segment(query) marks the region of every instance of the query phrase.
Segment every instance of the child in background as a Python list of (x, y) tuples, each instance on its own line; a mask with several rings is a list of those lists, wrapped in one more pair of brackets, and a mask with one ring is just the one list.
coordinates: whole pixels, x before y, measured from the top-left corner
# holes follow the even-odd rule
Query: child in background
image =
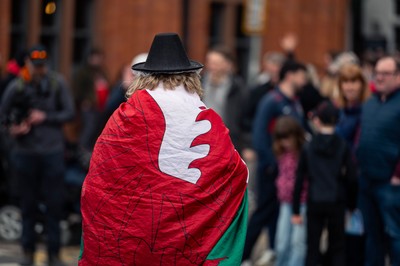
[[(289, 116), (282, 116), (277, 120), (273, 134), (273, 150), (277, 159), (279, 173), (276, 182), (278, 199), (280, 203), (279, 217), (278, 219), (276, 241), (276, 266), (299, 266), (304, 264), (306, 249), (306, 239), (305, 224), (297, 224), (295, 225), (291, 223), (292, 209), (292, 198), (295, 181), (295, 175), (299, 157), (305, 138), (305, 133), (301, 125), (293, 118)], [(304, 189), (301, 202), (305, 203), (306, 197)], [(301, 213), (305, 214), (305, 206), (301, 205)]]
[(329, 236), (328, 243), (328, 253), (332, 266), (341, 266), (345, 265), (345, 216), (346, 202), (349, 209), (354, 210), (356, 203), (356, 168), (353, 162), (350, 150), (345, 140), (341, 139), (335, 132), (335, 127), (338, 121), (339, 115), (338, 109), (330, 102), (324, 102), (317, 108), (313, 121), (318, 134), (313, 137), (311, 142), (305, 146), (301, 153), (297, 170), (295, 187), (293, 199), (293, 213), (292, 222), (295, 224), (301, 224), (303, 220), (299, 214), (300, 212), (301, 192), (305, 179), (308, 179), (309, 186), (308, 190), (307, 207), (307, 243), (306, 266), (317, 266), (319, 257), (320, 238), (324, 227), (327, 226)]

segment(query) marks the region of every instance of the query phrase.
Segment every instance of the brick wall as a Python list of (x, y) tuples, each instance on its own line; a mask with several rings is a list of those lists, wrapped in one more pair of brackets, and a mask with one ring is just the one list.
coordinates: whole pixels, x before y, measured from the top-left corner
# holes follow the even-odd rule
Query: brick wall
[[(116, 1), (102, 0), (93, 0), (93, 30), (92, 43), (96, 46), (101, 47), (106, 52), (106, 64), (111, 80), (115, 81), (122, 66), (130, 62), (135, 55), (148, 50), (154, 35), (159, 32), (172, 32), (183, 33), (183, 0), (120, 0)], [(300, 42), (296, 54), (300, 60), (314, 63), (321, 70), (323, 66), (323, 55), (330, 50), (341, 50), (345, 48), (347, 15), (349, 0), (268, 0), (268, 8), (265, 32), (263, 37), (262, 53), (272, 50), (280, 50), (279, 41), (285, 33), (292, 32), (298, 35)], [(188, 0), (189, 5), (186, 42), (189, 56), (204, 63), (204, 58), (209, 42), (209, 34), (211, 7), (211, 2), (222, 2), (230, 6), (237, 4), (246, 0)], [(73, 7), (77, 0), (62, 0), (64, 5), (60, 37), (63, 53), (60, 57), (60, 70), (68, 78), (71, 73), (72, 41)], [(11, 10), (12, 0), (0, 0), (0, 50), (3, 60), (7, 60), (9, 55)], [(30, 29), (27, 38), (29, 46), (37, 41), (39, 36), (39, 0), (29, 0)], [(226, 21), (226, 31), (224, 31), (224, 39), (233, 41), (235, 36), (226, 36), (229, 32), (233, 35), (231, 24), (235, 23)], [(233, 19), (241, 19), (239, 16)]]
[(280, 50), (280, 41), (285, 33), (291, 32), (297, 35), (299, 39), (299, 45), (296, 54), (300, 60), (313, 63), (321, 71), (324, 66), (323, 55), (330, 50), (339, 51), (345, 49), (346, 35), (346, 25), (349, 0), (285, 0), (270, 0), (268, 3), (268, 11), (267, 24), (263, 40), (263, 52), (271, 50)]
[(1, 70), (3, 66), (8, 58), (9, 53), (10, 31), (10, 26), (9, 28), (11, 17), (11, 0), (4, 0), (0, 1), (0, 68)]
[(96, 0), (95, 5), (94, 29), (93, 44), (105, 50), (106, 60), (106, 66), (111, 78), (115, 80), (121, 67), (125, 64), (130, 63), (133, 57), (140, 53), (148, 51), (155, 34), (161, 32), (174, 32), (181, 33), (181, 0), (168, 0), (158, 1), (154, 5), (155, 1), (141, 0), (120, 0), (116, 1), (102, 0)]

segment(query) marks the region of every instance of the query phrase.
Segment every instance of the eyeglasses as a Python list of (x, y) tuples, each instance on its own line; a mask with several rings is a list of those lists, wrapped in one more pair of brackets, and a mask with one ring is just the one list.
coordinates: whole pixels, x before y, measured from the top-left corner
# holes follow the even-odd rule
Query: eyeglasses
[(374, 74), (375, 79), (376, 77), (381, 76), (385, 78), (393, 76), (398, 74), (398, 71), (375, 71)]
[(46, 51), (32, 51), (30, 55), (31, 59), (34, 60), (41, 59), (45, 59), (47, 58), (47, 54)]

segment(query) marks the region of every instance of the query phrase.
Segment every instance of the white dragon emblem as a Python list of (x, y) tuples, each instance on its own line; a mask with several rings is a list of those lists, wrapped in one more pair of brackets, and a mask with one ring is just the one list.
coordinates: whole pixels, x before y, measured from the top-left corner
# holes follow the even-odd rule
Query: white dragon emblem
[(193, 140), (200, 135), (208, 132), (211, 128), (211, 124), (209, 120), (196, 121), (196, 119), (203, 110), (199, 108), (206, 106), (201, 101), (197, 94), (189, 94), (181, 85), (173, 90), (166, 90), (161, 86), (153, 90), (146, 90), (158, 104), (164, 116), (166, 127), (161, 146), (158, 159), (159, 167), (162, 172), (169, 175), (186, 181), (191, 183), (196, 184), (201, 176), (201, 171), (197, 168), (189, 168), (189, 166), (194, 160), (206, 157), (209, 153), (210, 149), (210, 145), (206, 144), (192, 146)]

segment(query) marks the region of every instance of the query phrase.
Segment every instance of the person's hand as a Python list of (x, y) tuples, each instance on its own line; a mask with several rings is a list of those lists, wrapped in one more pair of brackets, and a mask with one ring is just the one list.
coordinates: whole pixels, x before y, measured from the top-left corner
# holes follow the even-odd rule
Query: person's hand
[(19, 124), (18, 125), (14, 124), (10, 126), (9, 131), (10, 135), (14, 137), (20, 136), (28, 134), (31, 128), (30, 124), (28, 122), (24, 121)]
[(43, 122), (46, 118), (46, 113), (42, 111), (35, 109), (32, 109), (28, 118), (28, 122), (32, 125), (37, 125), (43, 123)]
[(247, 162), (251, 162), (255, 161), (257, 156), (254, 150), (247, 148), (245, 149), (243, 149), (242, 154), (243, 159)]
[(400, 186), (400, 177), (394, 176), (393, 176), (390, 181), (391, 185), (396, 186)]
[(296, 225), (301, 224), (303, 223), (303, 219), (302, 218), (300, 215), (292, 215), (292, 216), (291, 220), (292, 224)]
[(292, 52), (296, 49), (298, 42), (296, 35), (292, 33), (288, 33), (282, 38), (281, 42), (281, 46), (284, 51), (288, 52)]

